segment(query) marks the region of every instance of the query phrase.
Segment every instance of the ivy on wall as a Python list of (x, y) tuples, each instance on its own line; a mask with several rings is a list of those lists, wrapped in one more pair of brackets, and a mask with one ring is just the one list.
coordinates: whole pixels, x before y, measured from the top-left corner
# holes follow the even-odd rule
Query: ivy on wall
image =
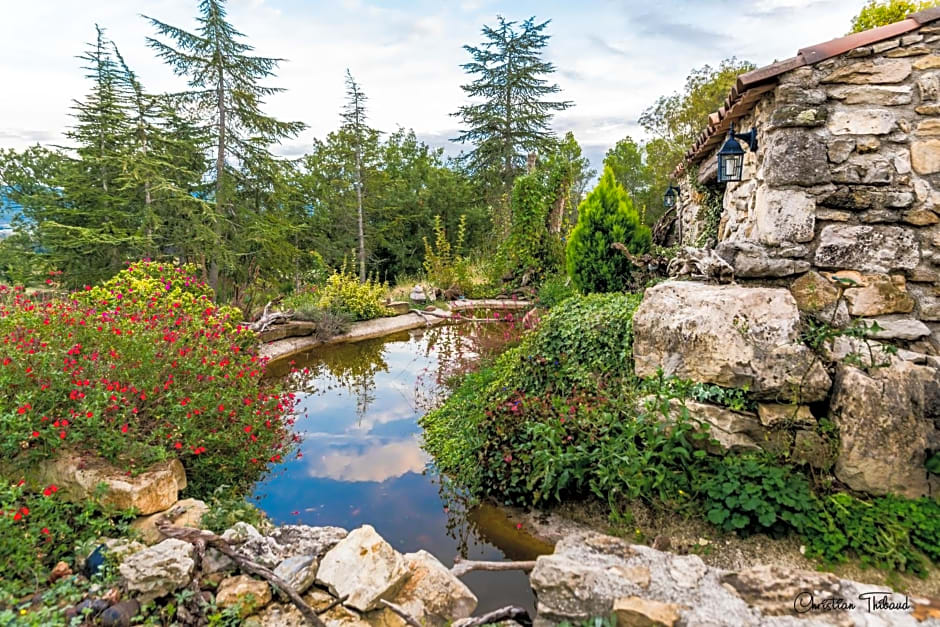
[(714, 248), (718, 241), (718, 230), (723, 208), (724, 190), (716, 184), (703, 184), (698, 181), (699, 166), (697, 165), (689, 169), (687, 180), (690, 187), (697, 195), (699, 199), (699, 211), (695, 218), (700, 225), (699, 234), (693, 245), (700, 248)]

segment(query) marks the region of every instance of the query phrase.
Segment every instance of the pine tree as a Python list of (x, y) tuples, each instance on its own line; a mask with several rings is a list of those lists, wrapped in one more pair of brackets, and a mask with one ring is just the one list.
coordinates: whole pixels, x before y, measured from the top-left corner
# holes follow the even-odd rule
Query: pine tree
[(610, 246), (615, 243), (623, 244), (633, 254), (646, 253), (651, 243), (651, 233), (649, 228), (642, 224), (627, 191), (617, 181), (610, 167), (606, 167), (598, 184), (580, 205), (578, 221), (567, 243), (566, 252), (567, 269), (576, 287), (584, 293), (621, 291), (631, 287), (631, 277), (634, 267), (627, 257)]
[(360, 86), (352, 76), (348, 68), (346, 74), (346, 92), (347, 100), (342, 114), (343, 128), (350, 136), (354, 153), (354, 160), (353, 184), (356, 191), (358, 227), (358, 240), (359, 274), (360, 282), (366, 282), (366, 261), (363, 200), (364, 190), (363, 161), (363, 152), (369, 135), (375, 132), (365, 124), (366, 116), (365, 103), (367, 99)]
[(502, 193), (508, 193), (515, 176), (521, 172), (528, 153), (546, 153), (555, 140), (549, 126), (554, 112), (572, 107), (572, 102), (548, 99), (560, 90), (557, 84), (550, 84), (546, 77), (555, 72), (555, 66), (541, 57), (550, 37), (543, 32), (551, 21), (539, 23), (532, 17), (520, 23), (505, 20), (500, 15), (496, 29), (485, 25), (482, 30), (485, 40), (480, 46), (464, 46), (474, 60), (461, 66), (468, 73), (478, 78), (461, 87), (469, 97), (480, 101), (462, 106), (454, 115), (460, 118), (466, 128), (455, 141), (474, 144), (474, 148), (468, 155), (471, 167), (479, 175), (495, 176), (501, 185)]
[(227, 21), (224, 0), (201, 0), (199, 5), (198, 30), (193, 33), (152, 18), (147, 18), (160, 34), (174, 41), (175, 47), (154, 38), (148, 38), (149, 44), (177, 75), (188, 77), (191, 90), (181, 95), (184, 101), (205, 112), (204, 126), (214, 153), (214, 164), (209, 176), (213, 183), (216, 215), (209, 217), (224, 247), (209, 260), (209, 282), (218, 288), (220, 259), (226, 259), (230, 267), (235, 265), (228, 246), (239, 237), (221, 232), (226, 221), (237, 231), (240, 227), (238, 205), (243, 202), (249, 209), (256, 206), (262, 192), (259, 186), (268, 185), (273, 157), (268, 146), (279, 140), (296, 136), (306, 126), (300, 122), (283, 122), (264, 114), (261, 109), (264, 98), (283, 90), (261, 85), (259, 81), (271, 76), (282, 59), (250, 55), (253, 47), (241, 41), (244, 36)]
[(92, 87), (85, 99), (73, 104), (74, 125), (65, 135), (74, 143), (75, 158), (62, 159), (49, 185), (60, 191), (56, 202), (45, 205), (33, 204), (30, 217), (35, 221), (39, 242), (48, 252), (54, 266), (66, 271), (66, 281), (73, 284), (105, 278), (120, 270), (125, 260), (138, 254), (146, 245), (142, 236), (139, 208), (120, 183), (124, 155), (131, 133), (131, 125), (125, 101), (119, 85), (119, 72), (103, 29), (96, 25), (96, 39), (82, 56)]

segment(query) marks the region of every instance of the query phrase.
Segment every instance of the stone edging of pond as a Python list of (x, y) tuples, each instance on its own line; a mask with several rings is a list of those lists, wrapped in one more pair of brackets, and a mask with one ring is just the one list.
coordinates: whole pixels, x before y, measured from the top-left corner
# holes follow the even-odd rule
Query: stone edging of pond
[[(268, 359), (269, 365), (292, 357), (318, 347), (373, 339), (413, 329), (438, 325), (449, 319), (439, 315), (448, 311), (434, 309), (435, 315), (422, 316), (416, 313), (409, 313), (391, 317), (379, 318), (353, 323), (349, 331), (325, 340), (320, 340), (310, 336), (289, 337), (262, 344), (259, 350), (259, 356)], [(497, 310), (518, 310), (535, 306), (532, 302), (516, 300), (485, 299), (475, 300), (454, 301), (449, 304), (451, 311), (462, 311), (481, 308)]]

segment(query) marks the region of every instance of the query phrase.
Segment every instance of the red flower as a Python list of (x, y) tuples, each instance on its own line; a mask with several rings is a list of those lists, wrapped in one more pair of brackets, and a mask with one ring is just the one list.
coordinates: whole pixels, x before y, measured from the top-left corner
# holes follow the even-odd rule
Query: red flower
[(178, 441), (174, 444), (174, 448), (177, 449), (181, 449), (183, 445), (182, 444), (182, 443)]
[(58, 488), (55, 484), (51, 484), (45, 488), (43, 492), (44, 495), (48, 497), (49, 496), (54, 493), (57, 492)]
[(41, 533), (45, 535), (49, 535), (50, 533), (49, 529), (45, 527), (44, 526), (41, 530)]
[(129, 427), (127, 423), (126, 423), (122, 425), (121, 429), (120, 429), (122, 433), (127, 433)]
[(35, 438), (40, 436), (40, 433), (37, 431), (33, 431), (32, 433), (32, 437)]

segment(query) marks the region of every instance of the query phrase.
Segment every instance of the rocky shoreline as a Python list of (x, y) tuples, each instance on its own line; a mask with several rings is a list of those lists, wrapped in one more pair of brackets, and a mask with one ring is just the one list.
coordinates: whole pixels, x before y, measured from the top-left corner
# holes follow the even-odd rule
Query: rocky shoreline
[[(832, 574), (765, 565), (732, 571), (707, 566), (698, 555), (677, 555), (591, 531), (577, 531), (562, 537), (552, 554), (538, 557), (529, 578), (537, 600), (536, 627), (578, 622), (599, 617), (615, 617), (618, 625), (802, 625), (940, 625), (940, 601), (893, 593), (889, 589), (841, 579)], [(290, 585), (326, 626), (401, 627), (413, 620), (420, 625), (484, 625), (472, 616), (477, 604), (476, 595), (457, 577), (467, 569), (449, 569), (426, 550), (400, 554), (367, 524), (348, 532), (338, 527), (287, 525), (261, 530), (241, 521), (220, 536), (239, 556), (265, 568)], [(144, 603), (170, 602), (181, 590), (194, 589), (218, 608), (237, 608), (242, 624), (257, 627), (299, 627), (309, 624), (283, 593), (210, 546), (201, 558), (193, 542), (168, 537), (148, 546), (132, 540), (107, 540), (96, 552), (112, 556), (122, 580), (103, 597), (83, 602), (79, 608), (91, 612), (103, 626), (128, 625)], [(515, 621), (497, 621), (503, 624), (526, 624), (527, 618), (519, 615)], [(171, 510), (177, 526), (187, 520)], [(206, 624), (191, 616), (192, 624)]]

